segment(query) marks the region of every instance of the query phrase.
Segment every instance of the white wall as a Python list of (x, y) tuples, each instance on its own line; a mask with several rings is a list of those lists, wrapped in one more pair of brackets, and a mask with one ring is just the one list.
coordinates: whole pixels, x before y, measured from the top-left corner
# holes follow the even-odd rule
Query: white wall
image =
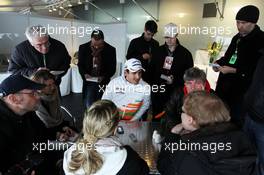
[[(260, 17), (258, 23), (264, 31), (264, 0), (226, 0), (226, 4), (224, 14), (224, 19), (222, 20), (219, 19), (219, 13), (216, 18), (202, 18), (203, 8), (203, 3), (210, 3), (215, 1), (209, 0), (162, 0), (160, 6), (160, 17), (159, 26), (161, 31), (163, 27), (166, 23), (173, 22), (179, 25), (188, 26), (201, 27), (199, 28), (206, 27), (216, 27), (218, 28), (223, 27), (228, 30), (223, 36), (227, 37), (231, 37), (237, 33), (236, 25), (235, 20), (235, 16), (238, 10), (245, 5), (249, 5), (250, 4), (255, 5), (259, 8), (260, 12)], [(178, 36), (183, 45), (187, 47), (188, 49), (192, 51), (194, 57), (195, 50), (202, 48), (207, 48), (207, 44), (212, 40), (211, 35), (195, 34)], [(157, 34), (157, 39), (163, 43), (162, 33), (161, 32)], [(184, 18), (179, 17), (180, 12), (185, 14)], [(222, 3), (221, 5), (222, 0), (219, 0), (219, 6), (222, 10)]]
[[(126, 23), (115, 23), (101, 24), (89, 23), (85, 21), (73, 20), (62, 19), (56, 18), (51, 18), (35, 16), (20, 15), (16, 13), (0, 13), (0, 54), (10, 54), (13, 48), (18, 44), (26, 39), (25, 34), (25, 30), (27, 26), (35, 25), (39, 24), (45, 27), (50, 35), (54, 38), (64, 43), (70, 55), (73, 56), (76, 51), (78, 51), (79, 45), (89, 41), (92, 31), (97, 28), (103, 31), (105, 36), (105, 41), (107, 42), (116, 48), (117, 58), (117, 62), (123, 62), (125, 57), (126, 47)], [(118, 70), (116, 74), (119, 74)], [(116, 68), (119, 70), (119, 67)]]
[[(173, 22), (179, 25), (193, 27), (200, 27), (198, 28), (207, 27), (213, 29), (212, 27), (217, 27), (215, 28), (223, 27), (228, 30), (223, 36), (226, 37), (232, 37), (237, 31), (235, 21), (235, 16), (238, 9), (243, 6), (251, 4), (257, 6), (260, 11), (260, 19), (258, 23), (264, 31), (264, 0), (226, 0), (224, 15), (224, 20), (219, 20), (219, 14), (213, 18), (202, 18), (203, 8), (203, 3), (211, 3), (215, 0), (136, 0), (140, 4), (154, 16), (154, 17), (159, 18), (158, 26), (159, 26), (158, 32), (155, 38), (162, 44), (165, 43), (162, 34), (164, 25), (170, 22)], [(119, 0), (96, 0), (96, 4), (100, 7), (114, 16), (123, 18), (123, 20), (127, 22), (127, 32), (128, 36), (141, 34), (143, 30), (145, 21), (150, 19), (144, 11), (136, 6), (131, 0), (126, 0), (124, 5), (119, 4)], [(208, 43), (212, 40), (211, 35), (197, 34), (187, 34), (179, 36), (180, 42), (192, 52), (193, 56), (196, 50), (202, 48), (207, 48)], [(115, 22), (112, 18), (108, 16), (96, 9), (90, 6), (89, 11), (83, 11), (83, 7), (79, 5), (74, 11), (79, 16), (85, 19), (95, 22)], [(222, 4), (223, 0), (216, 0), (219, 4), (220, 10), (222, 10)], [(185, 17), (179, 17), (182, 12)], [(127, 41), (127, 48), (128, 46), (128, 39)]]
[(10, 54), (12, 49), (16, 44), (21, 42), (26, 39), (25, 34), (24, 36), (25, 29), (28, 25), (28, 18), (24, 16), (18, 16), (17, 14), (11, 13), (0, 13), (0, 23), (1, 21), (0, 30), (0, 54)]
[[(165, 42), (162, 36), (163, 26), (169, 22), (173, 22), (179, 25), (190, 27), (197, 27), (201, 28), (206, 27), (218, 27), (216, 28), (223, 27), (229, 31), (222, 36), (231, 37), (237, 32), (235, 21), (235, 16), (238, 9), (245, 5), (252, 4), (257, 6), (260, 10), (260, 18), (258, 24), (264, 31), (264, 0), (226, 0), (224, 15), (224, 19), (220, 20), (218, 14), (216, 18), (202, 18), (203, 3), (211, 3), (215, 0), (136, 0), (139, 3), (155, 17), (159, 19), (158, 26), (159, 26), (157, 35), (154, 37), (162, 44)], [(146, 20), (150, 19), (146, 13), (135, 5), (131, 0), (125, 0), (125, 4), (119, 4), (119, 0), (96, 0), (95, 3), (101, 8), (116, 17), (120, 17), (123, 21), (127, 22), (126, 32), (127, 36), (123, 38), (127, 42), (122, 46), (126, 47), (124, 52), (119, 54), (118, 59), (120, 61), (125, 59), (126, 49), (129, 42), (128, 37), (141, 35)], [(0, 21), (5, 21), (0, 24), (0, 36), (4, 37), (1, 42), (6, 44), (0, 46), (0, 54), (4, 51), (10, 52), (11, 45), (13, 46), (9, 39), (1, 33), (10, 33), (11, 30), (14, 34), (24, 30), (27, 23), (29, 23), (27, 18), (20, 18), (14, 19), (14, 15), (10, 15), (8, 21), (4, 16), (0, 14)], [(74, 13), (81, 17), (84, 23), (95, 23), (99, 25), (101, 23), (110, 23), (110, 25), (115, 22), (115, 20), (90, 5), (88, 11), (84, 11), (82, 6), (74, 7)], [(194, 34), (179, 35), (180, 42), (192, 52), (193, 56), (196, 50), (202, 48), (206, 48), (209, 42), (212, 40), (211, 35)], [(116, 36), (117, 35), (110, 31), (106, 33), (106, 38), (112, 35)], [(16, 36), (15, 40), (20, 41), (24, 40), (22, 36)], [(223, 0), (218, 0), (220, 9), (222, 9), (222, 4)], [(10, 29), (5, 27), (11, 24), (14, 26)], [(71, 52), (75, 52), (76, 48), (73, 47)], [(185, 17), (179, 17), (182, 12)], [(89, 39), (87, 36), (87, 42)]]

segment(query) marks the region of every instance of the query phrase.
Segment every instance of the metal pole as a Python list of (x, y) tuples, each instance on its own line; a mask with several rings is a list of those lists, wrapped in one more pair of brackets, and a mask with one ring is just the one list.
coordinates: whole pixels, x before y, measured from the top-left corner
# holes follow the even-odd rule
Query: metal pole
[(132, 2), (133, 2), (144, 11), (152, 18), (157, 22), (160, 21), (156, 18), (149, 12), (137, 2), (135, 1), (137, 0), (132, 0)]
[(121, 22), (121, 21), (106, 11), (102, 9), (93, 3), (89, 1), (88, 2), (88, 3), (95, 7), (97, 9), (101, 11), (114, 19), (119, 22)]

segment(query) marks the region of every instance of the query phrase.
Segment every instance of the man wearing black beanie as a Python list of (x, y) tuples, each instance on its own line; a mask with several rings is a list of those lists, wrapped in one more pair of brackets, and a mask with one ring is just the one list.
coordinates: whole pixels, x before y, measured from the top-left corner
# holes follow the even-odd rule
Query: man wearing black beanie
[[(216, 90), (217, 95), (223, 99), (230, 108), (231, 120), (242, 127), (245, 114), (245, 110), (243, 106), (244, 96), (248, 89), (251, 84), (256, 67), (259, 60), (262, 54), (260, 50), (264, 48), (264, 32), (260, 30), (260, 27), (256, 24), (259, 18), (259, 10), (256, 6), (248, 5), (241, 8), (238, 12), (236, 16), (236, 22), (237, 28), (239, 33), (234, 36), (224, 56), (215, 62), (221, 66), (219, 68), (213, 67), (214, 71), (220, 71), (217, 83)], [(259, 175), (264, 174), (263, 170), (264, 160), (264, 145), (263, 135), (259, 138), (260, 133), (253, 133), (256, 132), (262, 132), (261, 130), (253, 129), (257, 127), (251, 125), (251, 123), (258, 122), (260, 121), (255, 121), (252, 117), (247, 115), (246, 119), (245, 126), (246, 130), (250, 130), (246, 126), (250, 126), (252, 130), (250, 135), (255, 135), (251, 138), (254, 139), (257, 145), (259, 159), (258, 164), (258, 171)]]
[(237, 28), (239, 33), (234, 36), (224, 56), (215, 62), (221, 66), (219, 68), (213, 67), (214, 71), (220, 71), (217, 83), (216, 90), (217, 95), (223, 99), (230, 108), (231, 120), (241, 126), (242, 125), (243, 111), (242, 104), (244, 95), (251, 83), (253, 74), (255, 70), (258, 61), (261, 55), (259, 51), (262, 48), (264, 48), (264, 32), (260, 30), (259, 26), (256, 24), (259, 18), (259, 10), (256, 6), (248, 5), (241, 8), (238, 12), (236, 16), (236, 22)]
[(253, 23), (257, 23), (259, 16), (259, 10), (256, 6), (250, 5), (246, 6), (245, 6), (239, 10), (236, 16), (236, 20), (246, 21), (249, 22)]

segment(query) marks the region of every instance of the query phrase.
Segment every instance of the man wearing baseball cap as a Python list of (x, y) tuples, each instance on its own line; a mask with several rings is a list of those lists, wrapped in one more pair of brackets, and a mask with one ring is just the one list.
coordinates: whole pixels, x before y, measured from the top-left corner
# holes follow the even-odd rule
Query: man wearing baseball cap
[(254, 72), (259, 59), (261, 55), (260, 49), (264, 47), (264, 32), (260, 30), (260, 27), (256, 24), (259, 18), (259, 10), (256, 6), (248, 5), (241, 8), (236, 15), (236, 22), (238, 33), (233, 37), (231, 42), (224, 56), (215, 62), (221, 66), (219, 67), (213, 67), (214, 71), (220, 72), (217, 83), (216, 90), (217, 95), (225, 101), (230, 108), (231, 120), (232, 121), (239, 125), (243, 124), (242, 118), (243, 112), (243, 108), (242, 104), (243, 100), (243, 96), (248, 89), (251, 83)]
[(34, 112), (38, 107), (40, 100), (39, 96), (37, 91), (45, 87), (45, 85), (39, 84), (34, 82), (23, 76), (19, 74), (8, 76), (1, 84), (0, 87), (0, 151), (0, 155), (3, 157), (0, 161), (0, 172), (4, 173), (12, 166), (20, 162), (25, 159), (27, 154), (32, 151), (32, 142), (37, 138), (35, 129), (33, 129), (33, 118), (37, 118)]
[(175, 88), (179, 87), (183, 87), (184, 83), (183, 76), (185, 71), (189, 68), (193, 67), (193, 61), (192, 56), (189, 50), (182, 45), (178, 39), (178, 26), (173, 23), (169, 23), (164, 26), (163, 35), (166, 42), (158, 48), (156, 53), (151, 61), (150, 65), (150, 75), (152, 75), (151, 80), (151, 85), (156, 85), (165, 87), (165, 92), (152, 92), (151, 96), (152, 104), (152, 112), (154, 116), (161, 114), (164, 109), (166, 104)]
[(144, 113), (146, 112), (150, 105), (150, 87), (147, 83), (142, 80), (142, 71), (145, 71), (142, 66), (140, 60), (132, 58), (125, 62), (124, 71), (124, 75), (123, 75), (112, 80), (110, 82), (107, 86), (104, 92), (102, 99), (107, 99), (113, 101), (119, 109), (122, 119), (127, 120), (133, 121), (141, 119)]

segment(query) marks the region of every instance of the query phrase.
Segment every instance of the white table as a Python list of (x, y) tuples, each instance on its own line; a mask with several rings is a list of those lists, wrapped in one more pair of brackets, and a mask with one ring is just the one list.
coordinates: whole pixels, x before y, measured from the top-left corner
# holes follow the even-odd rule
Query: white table
[(71, 65), (71, 91), (75, 93), (82, 93), (83, 80), (82, 79), (80, 74), (79, 73), (78, 66), (76, 65)]
[(60, 88), (62, 96), (69, 95), (71, 91), (75, 93), (82, 93), (83, 80), (82, 79), (79, 73), (79, 71), (77, 65), (71, 65), (71, 66), (68, 70), (66, 74), (62, 77), (62, 81), (60, 85)]
[(68, 69), (67, 73), (62, 77), (62, 80), (60, 84), (60, 88), (61, 96), (65, 96), (70, 94), (71, 88), (71, 69), (72, 68)]
[(206, 77), (211, 87), (211, 89), (215, 90), (217, 81), (219, 74), (219, 72), (217, 72), (213, 71), (212, 67), (208, 65), (196, 64), (194, 66), (199, 68), (200, 69), (204, 70), (205, 74), (206, 72)]

